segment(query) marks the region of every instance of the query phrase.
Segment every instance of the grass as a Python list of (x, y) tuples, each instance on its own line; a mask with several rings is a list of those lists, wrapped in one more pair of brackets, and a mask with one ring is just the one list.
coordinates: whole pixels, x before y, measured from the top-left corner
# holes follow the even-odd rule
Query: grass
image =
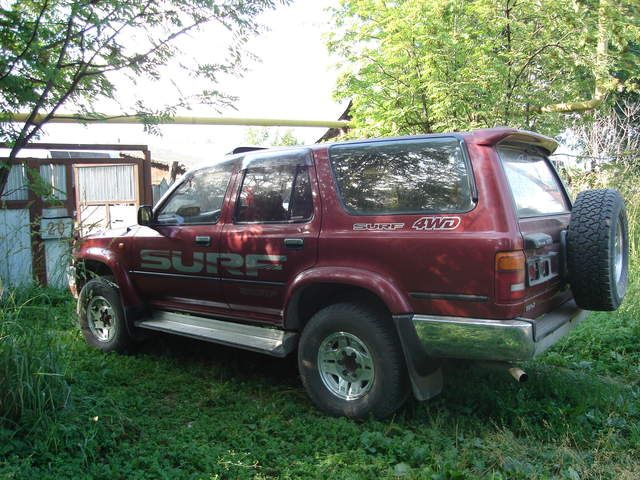
[[(15, 298), (13, 310), (4, 305), (4, 323), (11, 319), (14, 336), (18, 325), (23, 345), (33, 351), (33, 358), (54, 358), (54, 363), (39, 363), (35, 373), (49, 369), (62, 375), (51, 394), (52, 401), (37, 411), (37, 404), (24, 403), (21, 414), (0, 421), (0, 479), (97, 479), (338, 478), (517, 479), (548, 478), (587, 479), (591, 478), (632, 479), (640, 478), (640, 298), (634, 285), (619, 312), (593, 314), (571, 336), (541, 358), (525, 366), (531, 378), (527, 384), (516, 384), (505, 372), (462, 363), (447, 365), (445, 372), (445, 390), (440, 397), (424, 403), (411, 402), (391, 420), (357, 422), (323, 416), (309, 402), (297, 376), (294, 358), (281, 360), (160, 334), (151, 336), (134, 355), (103, 354), (86, 346), (76, 325), (73, 300), (64, 293), (45, 291), (36, 299)], [(25, 331), (45, 340), (31, 341)]]

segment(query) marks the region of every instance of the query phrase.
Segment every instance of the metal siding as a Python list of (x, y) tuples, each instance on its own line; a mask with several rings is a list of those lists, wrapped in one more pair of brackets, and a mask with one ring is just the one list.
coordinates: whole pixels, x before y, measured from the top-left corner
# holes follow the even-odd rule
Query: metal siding
[(70, 216), (66, 208), (62, 207), (54, 207), (50, 208), (44, 208), (42, 214), (42, 218), (57, 218)]
[(157, 185), (152, 185), (153, 197), (153, 205), (155, 206), (160, 199), (168, 190), (170, 186), (167, 182), (165, 178), (162, 178), (161, 182)]
[(67, 151), (50, 151), (51, 158), (59, 159), (60, 158), (67, 158), (71, 159), (84, 158), (111, 158), (111, 154), (102, 152), (97, 152)]
[(71, 246), (69, 237), (68, 238), (56, 239), (44, 240), (45, 257), (47, 278), (47, 285), (61, 288), (68, 285), (68, 278), (67, 274), (71, 255)]
[(40, 167), (40, 175), (45, 183), (49, 184), (53, 187), (52, 194), (53, 198), (60, 200), (66, 200), (67, 196), (66, 187), (66, 171), (64, 165), (56, 164), (42, 164)]
[(85, 166), (78, 168), (78, 192), (80, 203), (89, 202), (102, 202), (127, 201), (134, 202), (136, 197), (135, 192), (135, 172), (134, 165), (108, 165), (106, 166), (93, 166), (89, 167)]
[(0, 279), (4, 285), (18, 286), (32, 283), (33, 279), (32, 272), (32, 258), (29, 209), (1, 209), (0, 214)]
[(21, 165), (12, 165), (1, 197), (0, 197), (3, 201), (14, 200), (28, 200), (28, 192), (25, 166), (20, 164)]

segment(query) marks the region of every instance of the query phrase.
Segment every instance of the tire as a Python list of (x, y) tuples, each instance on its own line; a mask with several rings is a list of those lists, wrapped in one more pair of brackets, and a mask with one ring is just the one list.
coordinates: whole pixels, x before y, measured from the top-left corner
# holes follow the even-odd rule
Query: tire
[(322, 309), (313, 316), (303, 330), (298, 349), (298, 366), (302, 381), (311, 399), (319, 409), (333, 416), (344, 416), (358, 419), (372, 415), (378, 418), (384, 418), (394, 413), (405, 401), (408, 395), (409, 387), (403, 355), (397, 335), (389, 318), (381, 312), (351, 302), (335, 304)]
[(88, 344), (105, 352), (115, 351), (122, 352), (131, 345), (132, 341), (126, 326), (124, 313), (117, 285), (108, 277), (100, 277), (88, 281), (81, 290), (78, 302), (78, 315), (83, 336)]
[(581, 191), (574, 203), (567, 236), (567, 257), (568, 277), (573, 295), (578, 306), (586, 310), (607, 311), (616, 310), (623, 301), (628, 281), (628, 231), (627, 218), (623, 199), (619, 192), (611, 189)]

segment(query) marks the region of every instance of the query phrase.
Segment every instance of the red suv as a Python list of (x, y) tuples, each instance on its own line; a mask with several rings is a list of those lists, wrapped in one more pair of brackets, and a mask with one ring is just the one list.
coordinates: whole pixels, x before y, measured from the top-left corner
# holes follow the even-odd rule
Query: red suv
[(622, 197), (614, 190), (583, 191), (573, 204), (548, 158), (557, 146), (553, 139), (529, 132), (501, 128), (470, 132), (368, 140), (282, 149), (256, 149), (233, 154), (221, 162), (188, 173), (170, 189), (155, 207), (141, 206), (137, 226), (85, 238), (76, 248), (72, 290), (79, 292), (78, 313), (86, 341), (105, 351), (126, 349), (147, 328), (282, 357), (297, 350), (299, 369), (303, 384), (316, 405), (330, 414), (354, 417), (389, 415), (401, 406), (411, 390), (420, 401), (438, 394), (442, 389), (441, 362), (444, 357), (500, 363), (521, 378), (525, 373), (515, 367), (549, 348), (586, 316), (585, 310), (614, 310), (623, 301), (628, 275), (627, 221)]

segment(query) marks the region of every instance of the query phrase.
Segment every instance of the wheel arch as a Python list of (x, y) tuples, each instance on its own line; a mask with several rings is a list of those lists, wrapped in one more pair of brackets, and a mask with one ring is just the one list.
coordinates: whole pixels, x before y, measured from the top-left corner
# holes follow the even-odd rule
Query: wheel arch
[(357, 269), (341, 267), (321, 267), (303, 272), (296, 277), (289, 287), (286, 294), (286, 305), (284, 313), (284, 328), (288, 330), (301, 330), (314, 313), (326, 306), (341, 301), (360, 301), (384, 310), (390, 315), (406, 313), (411, 312), (411, 307), (407, 299), (395, 285), (385, 278), (374, 272)]
[(99, 276), (111, 275), (119, 289), (123, 305), (125, 309), (136, 306), (141, 305), (142, 302), (135, 289), (128, 273), (117, 256), (111, 251), (101, 247), (89, 247), (83, 251), (76, 258), (76, 264), (83, 264), (84, 274), (76, 272), (76, 280), (79, 292), (83, 285), (92, 278)]
[(77, 260), (76, 265), (76, 283), (79, 292), (88, 281), (94, 278), (106, 276), (114, 276), (112, 269), (105, 262), (91, 258), (83, 259), (85, 258)]

